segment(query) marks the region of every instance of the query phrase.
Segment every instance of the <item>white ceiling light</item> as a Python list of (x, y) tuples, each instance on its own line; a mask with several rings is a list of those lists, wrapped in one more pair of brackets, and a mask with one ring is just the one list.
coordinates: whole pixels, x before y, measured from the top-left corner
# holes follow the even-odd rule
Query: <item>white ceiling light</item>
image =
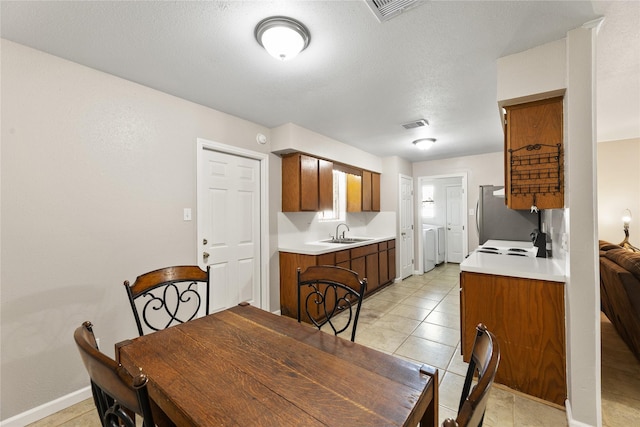
[(436, 141), (436, 139), (434, 138), (424, 138), (413, 141), (413, 144), (418, 148), (422, 150), (426, 150), (432, 147)]
[(310, 41), (310, 35), (308, 29), (301, 23), (291, 18), (280, 16), (276, 16), (267, 18), (259, 22), (255, 29), (255, 37), (259, 44), (265, 48), (269, 54), (278, 59), (283, 61), (291, 59), (296, 56), (307, 47)]

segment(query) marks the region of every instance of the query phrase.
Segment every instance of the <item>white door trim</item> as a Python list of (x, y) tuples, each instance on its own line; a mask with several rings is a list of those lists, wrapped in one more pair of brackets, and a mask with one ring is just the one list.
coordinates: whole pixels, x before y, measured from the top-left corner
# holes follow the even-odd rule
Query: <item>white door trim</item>
[[(269, 310), (270, 295), (269, 282), (269, 254), (268, 252), (269, 244), (268, 179), (268, 155), (266, 154), (200, 138), (197, 138), (196, 172), (197, 190), (196, 196), (197, 206), (196, 212), (200, 212), (201, 206), (198, 206), (199, 196), (203, 189), (203, 184), (200, 178), (201, 174), (203, 150), (211, 150), (223, 153), (254, 159), (260, 162), (260, 300), (262, 309)], [(197, 228), (196, 251), (197, 263), (201, 268), (206, 268), (201, 255), (201, 247), (200, 243), (204, 237), (201, 235), (203, 227), (201, 215), (197, 215)]]
[[(445, 174), (440, 175), (422, 176), (418, 177), (418, 185), (421, 189), (424, 181), (451, 178), (461, 178), (462, 182), (462, 188), (464, 195), (462, 202), (463, 217), (467, 218), (463, 232), (463, 243), (462, 241), (463, 258), (467, 256), (468, 252), (468, 238), (469, 222), (467, 214), (468, 210), (468, 176), (467, 172), (463, 172), (459, 173)], [(422, 219), (420, 202), (415, 205), (418, 219), (419, 217), (419, 226), (416, 228), (421, 231), (417, 233), (418, 238), (419, 268), (423, 269), (422, 261), (424, 244), (422, 237)]]
[[(407, 175), (399, 174), (398, 187), (398, 209), (399, 213), (397, 222), (398, 226), (397, 235), (399, 239), (398, 244), (395, 246), (398, 248), (397, 269), (397, 277), (401, 280), (411, 275), (416, 274), (415, 253), (415, 235), (416, 231), (415, 222), (415, 218), (413, 206), (415, 206), (415, 201), (414, 190), (415, 192), (414, 177)], [(405, 246), (403, 240), (402, 232), (403, 210), (403, 179), (409, 180), (411, 184), (411, 205), (412, 207), (409, 213), (411, 217), (411, 227), (412, 225), (411, 239), (412, 243), (408, 253), (404, 250)], [(413, 264), (411, 273), (405, 277), (403, 258), (407, 260), (411, 259), (411, 264)]]

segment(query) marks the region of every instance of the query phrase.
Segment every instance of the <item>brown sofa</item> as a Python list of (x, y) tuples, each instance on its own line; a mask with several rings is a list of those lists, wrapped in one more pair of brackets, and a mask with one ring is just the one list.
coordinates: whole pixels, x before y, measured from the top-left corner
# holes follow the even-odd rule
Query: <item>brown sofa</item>
[(604, 241), (600, 241), (600, 275), (601, 309), (609, 319), (632, 352), (640, 361), (640, 252), (632, 252), (614, 244)]

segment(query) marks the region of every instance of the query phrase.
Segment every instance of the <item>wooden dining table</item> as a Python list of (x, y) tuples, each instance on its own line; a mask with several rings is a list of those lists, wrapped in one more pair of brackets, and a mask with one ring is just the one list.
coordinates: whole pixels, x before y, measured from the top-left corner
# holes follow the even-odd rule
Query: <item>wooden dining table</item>
[(142, 370), (149, 378), (149, 395), (156, 405), (178, 426), (398, 426), (436, 426), (438, 419), (438, 371), (433, 367), (398, 358), (316, 329), (290, 318), (276, 315), (246, 304), (240, 305), (163, 330), (116, 344), (116, 359), (131, 372)]

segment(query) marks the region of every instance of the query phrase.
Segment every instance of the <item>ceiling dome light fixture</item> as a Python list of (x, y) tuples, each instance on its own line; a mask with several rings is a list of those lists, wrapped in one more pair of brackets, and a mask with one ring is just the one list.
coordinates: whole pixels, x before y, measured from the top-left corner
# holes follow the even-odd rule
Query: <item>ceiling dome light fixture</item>
[(413, 141), (413, 144), (418, 148), (422, 150), (426, 150), (430, 148), (435, 144), (436, 140), (435, 138), (424, 138)]
[(255, 37), (259, 44), (272, 56), (282, 61), (290, 60), (296, 56), (309, 45), (310, 39), (310, 34), (307, 28), (300, 22), (291, 18), (282, 16), (275, 16), (264, 19), (258, 23), (255, 29)]

